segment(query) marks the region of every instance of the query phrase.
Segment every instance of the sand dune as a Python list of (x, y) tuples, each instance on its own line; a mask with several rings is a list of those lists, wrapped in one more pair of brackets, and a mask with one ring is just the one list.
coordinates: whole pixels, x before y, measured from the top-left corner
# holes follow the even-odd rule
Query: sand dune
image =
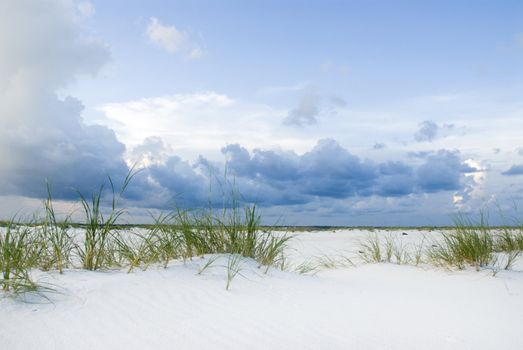
[[(8, 298), (0, 299), (0, 349), (303, 349), (523, 349), (523, 273), (520, 260), (511, 271), (500, 271), (494, 278), (489, 271), (476, 272), (472, 270), (453, 272), (433, 268), (391, 264), (360, 264), (356, 267), (325, 269), (313, 275), (301, 275), (295, 272), (272, 269), (265, 275), (253, 260), (245, 260), (241, 272), (233, 281), (230, 290), (225, 290), (226, 257), (219, 257), (212, 266), (198, 276), (198, 272), (210, 255), (186, 263), (174, 262), (166, 269), (155, 267), (128, 274), (124, 271), (94, 272), (68, 269), (63, 275), (39, 273), (39, 278), (60, 287), (59, 292), (49, 296), (53, 303), (26, 303)], [(347, 231), (339, 232), (298, 233), (289, 253), (292, 264), (322, 253), (333, 256), (356, 249), (357, 240), (367, 233)], [(412, 231), (406, 239), (419, 240), (420, 234)]]

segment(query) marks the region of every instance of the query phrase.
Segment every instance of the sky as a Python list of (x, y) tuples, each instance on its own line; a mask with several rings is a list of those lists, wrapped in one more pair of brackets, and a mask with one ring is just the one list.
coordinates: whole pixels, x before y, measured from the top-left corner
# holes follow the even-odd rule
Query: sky
[(262, 209), (265, 223), (296, 225), (450, 225), (455, 215), (492, 211), (493, 222), (523, 203), (523, 1), (485, 1), (377, 1), (143, 1), (3, 0), (0, 4), (0, 128), (0, 217), (5, 218), (41, 207), (48, 182), (62, 211), (74, 206), (80, 192), (88, 196), (110, 176), (119, 184), (133, 166), (139, 171), (124, 194), (124, 205), (130, 208), (130, 222), (148, 221), (150, 211), (172, 209), (175, 205), (194, 208), (221, 202), (225, 193), (235, 192), (244, 203), (257, 203)]

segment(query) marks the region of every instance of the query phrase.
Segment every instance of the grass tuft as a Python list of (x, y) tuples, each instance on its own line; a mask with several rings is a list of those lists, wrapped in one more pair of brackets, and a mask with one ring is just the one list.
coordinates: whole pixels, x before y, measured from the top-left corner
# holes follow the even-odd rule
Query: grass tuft
[(367, 239), (360, 243), (360, 249), (358, 252), (362, 260), (367, 263), (379, 263), (383, 261), (381, 243), (378, 236), (375, 232), (374, 234), (368, 237)]
[(243, 264), (243, 258), (244, 257), (239, 254), (230, 254), (228, 258), (227, 267), (226, 281), (226, 285), (225, 289), (228, 291), (234, 278), (241, 272)]
[(4, 233), (0, 235), (0, 270), (2, 274), (0, 278), (0, 285), (2, 290), (16, 294), (24, 292), (32, 292), (38, 290), (38, 284), (34, 282), (31, 278), (29, 270), (36, 265), (39, 257), (40, 249), (37, 239), (29, 227), (18, 224), (11, 220), (7, 225)]
[(455, 220), (455, 228), (454, 232), (448, 233), (443, 233), (443, 239), (439, 242), (435, 242), (429, 252), (429, 257), (430, 261), (437, 265), (455, 267), (459, 269), (463, 269), (467, 266), (473, 266), (478, 270), (483, 267), (492, 265), (495, 261), (494, 252), (494, 237), (483, 214), (477, 224), (470, 219), (459, 215)]
[(135, 173), (132, 168), (125, 178), (122, 186), (118, 194), (116, 194), (114, 184), (110, 176), (108, 178), (112, 194), (111, 209), (108, 215), (104, 215), (101, 206), (101, 202), (104, 191), (104, 185), (101, 185), (98, 191), (93, 192), (90, 200), (87, 200), (82, 194), (78, 192), (85, 215), (85, 223), (86, 225), (83, 246), (78, 246), (78, 254), (81, 259), (83, 268), (89, 270), (97, 270), (101, 268), (109, 266), (113, 259), (111, 247), (112, 245), (110, 241), (112, 237), (111, 232), (112, 228), (125, 211), (125, 209), (118, 208), (117, 204), (122, 195)]

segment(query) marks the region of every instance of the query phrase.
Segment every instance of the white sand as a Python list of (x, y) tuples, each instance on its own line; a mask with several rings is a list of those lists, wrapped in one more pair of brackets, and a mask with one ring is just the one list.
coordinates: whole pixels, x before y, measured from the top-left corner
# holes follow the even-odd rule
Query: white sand
[[(523, 272), (521, 258), (512, 271), (501, 271), (494, 278), (489, 271), (467, 271), (451, 272), (428, 267), (418, 267), (381, 263), (323, 271), (313, 276), (270, 270), (266, 276), (253, 261), (247, 261), (228, 292), (225, 287), (225, 256), (201, 275), (196, 274), (208, 257), (185, 264), (174, 262), (167, 269), (153, 268), (128, 274), (123, 271), (93, 272), (70, 270), (62, 274), (40, 274), (42, 278), (62, 288), (62, 294), (52, 295), (53, 304), (30, 304), (6, 298), (0, 300), (0, 349), (280, 349), (505, 349), (523, 350)], [(294, 249), (290, 253), (291, 262), (296, 264), (313, 256), (348, 254), (358, 249), (356, 241), (369, 233), (349, 231), (298, 234), (292, 244)], [(409, 235), (403, 237), (408, 243), (420, 239), (421, 233), (408, 231)]]

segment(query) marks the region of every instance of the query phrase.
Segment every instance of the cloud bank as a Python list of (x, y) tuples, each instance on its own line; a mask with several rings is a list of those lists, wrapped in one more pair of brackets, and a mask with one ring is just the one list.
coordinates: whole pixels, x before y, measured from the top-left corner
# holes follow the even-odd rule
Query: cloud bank
[(127, 167), (121, 158), (126, 147), (117, 140), (113, 131), (103, 126), (87, 126), (80, 117), (83, 107), (80, 101), (71, 97), (60, 98), (56, 91), (69, 85), (80, 75), (95, 75), (110, 58), (109, 51), (104, 44), (94, 39), (81, 36), (81, 15), (72, 1), (53, 1), (45, 2), (21, 0), (17, 1), (5, 1), (0, 4), (0, 108), (0, 121), (3, 126), (0, 130), (0, 175), (0, 193), (39, 197), (45, 192), (45, 178), (51, 181), (59, 197), (74, 196), (74, 189), (87, 190), (100, 183), (107, 173), (117, 176), (125, 174)]
[[(355, 156), (332, 139), (322, 139), (311, 149), (301, 154), (294, 151), (255, 148), (250, 152), (243, 143), (225, 145), (220, 151), (228, 164), (217, 163), (202, 156), (192, 163), (182, 158), (157, 135), (144, 133), (130, 151), (118, 140), (113, 130), (104, 126), (84, 124), (81, 115), (83, 107), (80, 101), (72, 97), (60, 98), (56, 92), (84, 74), (95, 75), (110, 58), (108, 48), (99, 41), (83, 36), (79, 10), (72, 1), (51, 2), (44, 6), (36, 2), (19, 1), (3, 3), (0, 17), (1, 35), (0, 85), (4, 93), (0, 98), (0, 114), (5, 128), (0, 131), (1, 178), (0, 193), (37, 197), (44, 196), (44, 179), (50, 179), (59, 199), (76, 197), (75, 188), (86, 193), (101, 184), (109, 173), (115, 179), (124, 177), (129, 168), (124, 159), (143, 168), (127, 196), (141, 206), (166, 206), (174, 200), (183, 200), (189, 205), (200, 205), (209, 200), (209, 187), (219, 188), (223, 183), (220, 176), (225, 166), (245, 200), (261, 202), (264, 206), (306, 204), (319, 199), (341, 199), (361, 197), (400, 197), (415, 194), (458, 190), (462, 184), (463, 165), (458, 152), (442, 150), (428, 155), (417, 165), (396, 161), (376, 162)], [(106, 112), (120, 115), (137, 130), (144, 131), (143, 112), (154, 106), (157, 126), (170, 131), (184, 122), (190, 123), (191, 129), (213, 130), (212, 123), (221, 124), (223, 120), (212, 121), (210, 112), (235, 106), (235, 101), (226, 96), (213, 93), (203, 93), (141, 100), (130, 105), (113, 104), (103, 107)], [(288, 122), (297, 125), (314, 123), (319, 112), (317, 94), (310, 93), (303, 95), (298, 107), (289, 113)], [(174, 27), (163, 27), (159, 21), (152, 19), (149, 30), (151, 36), (175, 53), (180, 38)], [(195, 120), (173, 119), (173, 114), (183, 116), (186, 108), (202, 112), (201, 126)], [(242, 119), (248, 129), (260, 115), (248, 116), (248, 112)], [(23, 31), (14, 34), (10, 31), (18, 23), (28, 23)], [(203, 134), (202, 139), (209, 139), (212, 134)], [(35, 21), (35, 12), (40, 14)]]
[[(171, 156), (144, 169), (141, 175), (148, 183), (147, 190), (154, 193), (153, 198), (175, 199), (179, 203), (201, 206), (210, 200), (220, 203), (220, 196), (224, 190), (229, 192), (231, 183), (244, 201), (256, 202), (263, 206), (308, 204), (324, 200), (340, 200), (354, 198), (368, 198), (373, 197), (394, 198), (443, 192), (464, 192), (471, 183), (464, 175), (478, 171), (461, 160), (459, 151), (441, 150), (425, 154), (417, 166), (399, 161), (376, 162), (364, 159), (352, 154), (330, 138), (319, 141), (311, 150), (301, 155), (291, 151), (255, 149), (251, 152), (238, 144), (231, 144), (221, 148), (227, 163), (214, 162), (201, 156), (193, 163), (187, 162), (176, 156)], [(148, 140), (146, 144), (154, 149), (163, 148), (157, 144), (158, 140)], [(149, 153), (145, 145), (138, 147), (143, 150), (144, 159), (148, 159)], [(226, 167), (227, 179), (222, 176)]]
[[(405, 157), (407, 151), (398, 140), (412, 137), (412, 131), (400, 129), (386, 122), (391, 115), (385, 114), (378, 120), (350, 109), (344, 99), (327, 94), (322, 100), (327, 106), (320, 107), (320, 96), (309, 90), (301, 90), (302, 95), (296, 107), (276, 109), (266, 104), (248, 104), (212, 91), (144, 98), (122, 103), (109, 103), (100, 107), (109, 121), (106, 126), (86, 124), (82, 118), (83, 106), (79, 99), (58, 94), (84, 75), (95, 76), (110, 59), (109, 48), (98, 39), (86, 36), (83, 26), (87, 18), (96, 14), (93, 4), (64, 1), (13, 1), (3, 1), (0, 5), (0, 118), (3, 127), (0, 131), (0, 195), (18, 195), (35, 198), (45, 197), (45, 179), (52, 183), (56, 198), (67, 199), (76, 198), (75, 189), (87, 194), (97, 187), (110, 175), (115, 179), (122, 179), (134, 163), (141, 169), (125, 197), (138, 207), (168, 208), (174, 203), (190, 206), (205, 205), (210, 199), (219, 205), (226, 181), (224, 171), (244, 200), (272, 208), (289, 207), (319, 216), (335, 212), (339, 214), (379, 212), (386, 202), (397, 212), (410, 213), (416, 204), (428, 212), (433, 199), (445, 196), (447, 203), (463, 205), (480, 195), (477, 189), (484, 171), (459, 151), (444, 149), (432, 151), (425, 147), (443, 148), (428, 144), (441, 137), (453, 126), (425, 120), (413, 138), (424, 143), (413, 157)], [(192, 48), (185, 32), (152, 17), (145, 33), (153, 43), (172, 54), (190, 56)], [(518, 175), (523, 173), (520, 165), (514, 165), (502, 175)], [(341, 109), (339, 114), (325, 111), (329, 105)], [(372, 139), (385, 140), (371, 146)], [(383, 139), (379, 133), (396, 136)], [(365, 154), (377, 158), (373, 160), (365, 158)]]

